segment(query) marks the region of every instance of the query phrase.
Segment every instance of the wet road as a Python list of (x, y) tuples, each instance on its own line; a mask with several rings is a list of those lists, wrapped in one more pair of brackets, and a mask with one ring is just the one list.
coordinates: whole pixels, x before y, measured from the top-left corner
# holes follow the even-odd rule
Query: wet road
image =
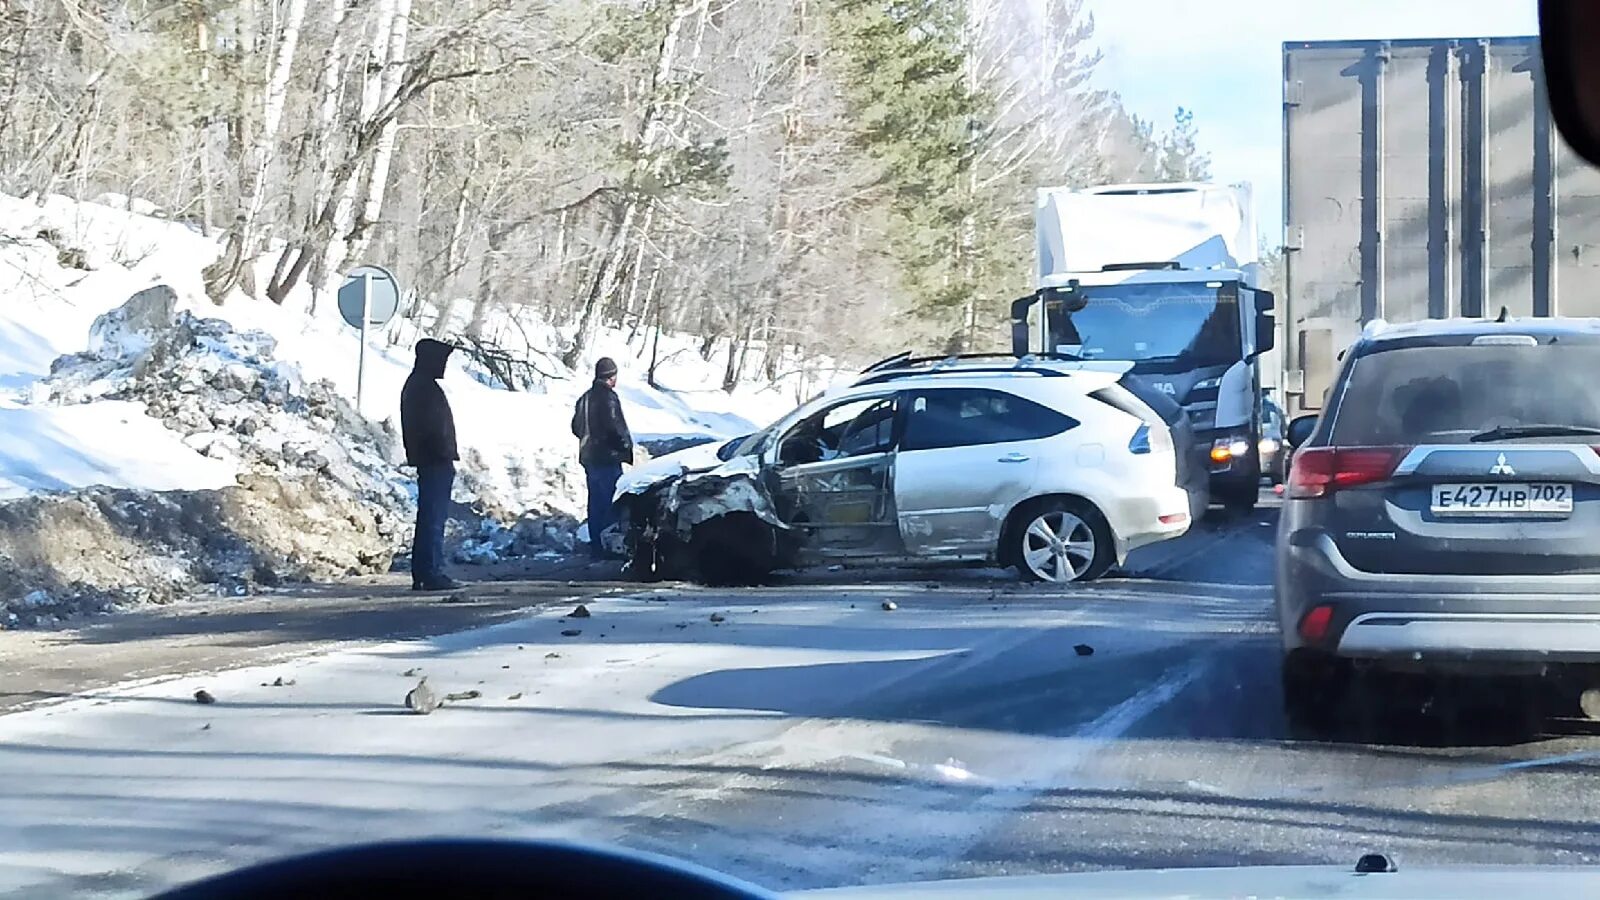
[[(1088, 869), (1354, 862), (1362, 852), (1389, 852), (1405, 866), (1436, 863), (1596, 863), (1600, 848), (1600, 741), (1578, 724), (1531, 716), (1521, 687), (1489, 683), (1384, 685), (1384, 704), (1359, 700), (1334, 740), (1292, 741), (1280, 710), (1275, 626), (1270, 615), (1271, 510), (1139, 554), (1121, 574), (1090, 587), (1021, 587), (1003, 572), (831, 572), (752, 590), (504, 585), (452, 615), (385, 610), (383, 642), (359, 640), (345, 610), (335, 646), (301, 622), (287, 648), (268, 656), (270, 629), (237, 639), (242, 662), (271, 663), (251, 670), (63, 692), (79, 698), (0, 718), (1, 890), (129, 896), (244, 862), (353, 839), (425, 834), (549, 835), (612, 842), (686, 858), (777, 889)], [(395, 714), (398, 696), (419, 672), (447, 689), (476, 684), (483, 696), (423, 718)], [(210, 623), (188, 638), (211, 648), (227, 643)], [(220, 702), (200, 708), (187, 699), (197, 684), (213, 689)], [(593, 619), (565, 618), (572, 599), (591, 599)], [(216, 668), (214, 648), (187, 669)], [(456, 633), (421, 639), (407, 625)], [(542, 608), (512, 609), (520, 592)]]

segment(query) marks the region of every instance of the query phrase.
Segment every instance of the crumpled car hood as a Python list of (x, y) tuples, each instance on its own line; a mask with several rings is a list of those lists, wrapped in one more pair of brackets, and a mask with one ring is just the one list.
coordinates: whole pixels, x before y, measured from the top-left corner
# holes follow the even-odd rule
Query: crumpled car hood
[(686, 473), (667, 484), (659, 501), (658, 509), (663, 512), (660, 527), (673, 532), (683, 540), (687, 540), (694, 527), (712, 519), (735, 512), (747, 512), (776, 527), (786, 529), (790, 527), (780, 520), (771, 497), (760, 479), (761, 465), (756, 457), (740, 457), (706, 471)]
[(640, 494), (661, 483), (689, 472), (707, 471), (723, 465), (717, 454), (727, 441), (714, 440), (654, 459), (643, 465), (628, 469), (618, 481), (613, 501), (629, 494)]

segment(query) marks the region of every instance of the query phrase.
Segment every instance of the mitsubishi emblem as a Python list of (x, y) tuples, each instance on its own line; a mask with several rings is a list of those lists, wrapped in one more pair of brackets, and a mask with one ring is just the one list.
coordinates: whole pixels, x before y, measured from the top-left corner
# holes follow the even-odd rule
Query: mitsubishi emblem
[(1505, 454), (1501, 453), (1498, 457), (1497, 462), (1489, 469), (1489, 474), (1494, 475), (1507, 476), (1511, 476), (1516, 474), (1514, 469), (1508, 463)]

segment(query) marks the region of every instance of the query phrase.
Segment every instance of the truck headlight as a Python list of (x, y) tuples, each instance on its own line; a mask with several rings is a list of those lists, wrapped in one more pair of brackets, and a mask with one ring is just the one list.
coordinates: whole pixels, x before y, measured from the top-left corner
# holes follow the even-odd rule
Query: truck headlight
[(1210, 459), (1217, 464), (1226, 464), (1235, 459), (1247, 456), (1250, 450), (1251, 445), (1249, 441), (1241, 437), (1232, 436), (1215, 439), (1210, 454)]

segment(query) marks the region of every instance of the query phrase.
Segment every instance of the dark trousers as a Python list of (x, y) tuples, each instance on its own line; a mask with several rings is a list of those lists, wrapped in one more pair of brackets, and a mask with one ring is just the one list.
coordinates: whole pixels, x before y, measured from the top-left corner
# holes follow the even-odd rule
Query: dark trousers
[(613, 514), (613, 496), (623, 468), (619, 462), (585, 467), (588, 495), (588, 525), (591, 555), (598, 557), (605, 554), (600, 534), (615, 521)]
[(416, 528), (412, 557), (413, 582), (424, 582), (441, 577), (444, 573), (444, 535), (455, 474), (454, 464), (449, 462), (418, 465), (418, 503)]

